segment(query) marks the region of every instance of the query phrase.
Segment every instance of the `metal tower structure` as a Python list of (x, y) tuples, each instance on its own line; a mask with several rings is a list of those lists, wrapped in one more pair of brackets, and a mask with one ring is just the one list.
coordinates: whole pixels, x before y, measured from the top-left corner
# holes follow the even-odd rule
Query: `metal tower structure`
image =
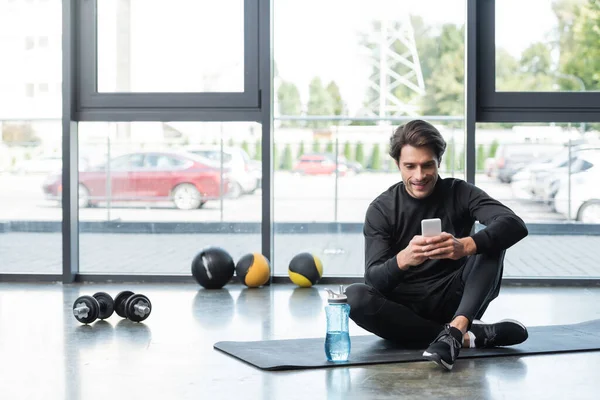
[[(416, 101), (425, 94), (425, 86), (414, 35), (414, 31), (409, 13), (404, 13), (400, 18), (392, 19), (387, 16), (383, 16), (372, 24), (371, 28), (366, 37), (368, 43), (369, 59), (374, 72), (371, 76), (369, 102), (366, 106), (364, 111), (369, 115), (383, 118), (392, 116), (417, 114), (417, 106)], [(404, 92), (405, 98), (409, 98), (412, 100), (400, 99), (396, 94), (399, 88)]]

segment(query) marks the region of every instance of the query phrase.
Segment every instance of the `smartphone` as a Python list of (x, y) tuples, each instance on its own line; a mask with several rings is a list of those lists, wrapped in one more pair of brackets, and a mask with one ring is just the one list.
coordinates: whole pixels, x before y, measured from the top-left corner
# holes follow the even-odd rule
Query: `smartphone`
[(422, 236), (429, 237), (437, 236), (441, 234), (442, 230), (441, 229), (441, 218), (434, 218), (432, 219), (425, 219), (421, 221), (422, 232)]

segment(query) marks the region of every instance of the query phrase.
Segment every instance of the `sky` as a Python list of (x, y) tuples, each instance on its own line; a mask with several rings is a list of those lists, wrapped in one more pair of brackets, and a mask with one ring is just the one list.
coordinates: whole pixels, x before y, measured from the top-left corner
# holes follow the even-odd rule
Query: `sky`
[[(280, 78), (295, 83), (301, 92), (302, 102), (307, 103), (309, 82), (315, 76), (321, 77), (326, 85), (332, 79), (338, 84), (351, 114), (361, 107), (369, 83), (368, 78), (372, 70), (370, 57), (358, 44), (359, 33), (367, 31), (372, 21), (383, 17), (395, 20), (401, 20), (411, 14), (421, 16), (425, 22), (432, 25), (446, 23), (465, 24), (466, 0), (274, 0), (274, 54)], [(132, 23), (132, 86), (142, 90), (164, 91), (235, 90), (242, 87), (243, 71), (243, 31), (239, 28), (244, 0), (131, 0), (134, 16)], [(497, 43), (517, 57), (524, 48), (537, 41), (544, 41), (546, 34), (556, 23), (551, 10), (552, 0), (497, 0)], [(114, 11), (118, 0), (102, 0), (99, 12), (101, 37), (99, 42), (100, 84), (105, 80), (114, 83), (116, 68), (115, 30), (116, 22)], [(47, 20), (47, 13), (37, 6), (35, 14), (25, 10), (20, 22), (29, 22), (23, 29), (29, 32)], [(13, 34), (13, 28), (3, 29), (0, 25), (0, 40)], [(60, 12), (60, 1), (54, 0), (48, 4)], [(13, 2), (0, 0), (0, 6), (7, 7)], [(60, 25), (56, 25), (54, 33), (59, 34)], [(22, 46), (22, 41), (14, 41), (15, 45)], [(207, 87), (207, 82), (212, 82), (212, 88)], [(14, 42), (6, 41), (1, 46)]]

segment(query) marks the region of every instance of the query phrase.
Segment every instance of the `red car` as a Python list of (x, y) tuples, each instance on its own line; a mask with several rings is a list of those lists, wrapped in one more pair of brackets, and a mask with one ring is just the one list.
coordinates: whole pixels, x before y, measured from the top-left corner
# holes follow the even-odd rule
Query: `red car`
[[(189, 210), (202, 207), (208, 200), (217, 199), (229, 190), (228, 170), (224, 170), (223, 185), (221, 178), (221, 168), (210, 160), (189, 153), (167, 152), (139, 152), (123, 155), (111, 160), (108, 166), (104, 165), (79, 172), (79, 206), (83, 208), (109, 199), (116, 202), (129, 201), (147, 201), (152, 202), (170, 200), (179, 209)], [(48, 176), (42, 188), (47, 198), (60, 200), (62, 193), (61, 174)], [(108, 185), (107, 176), (111, 177)]]
[[(322, 153), (313, 153), (311, 154), (305, 154), (301, 156), (297, 164), (293, 168), (293, 172), (305, 175), (331, 175), (336, 173), (336, 164), (335, 155), (331, 155)], [(348, 172), (348, 168), (343, 157), (338, 157), (337, 169), (339, 176), (344, 176)]]

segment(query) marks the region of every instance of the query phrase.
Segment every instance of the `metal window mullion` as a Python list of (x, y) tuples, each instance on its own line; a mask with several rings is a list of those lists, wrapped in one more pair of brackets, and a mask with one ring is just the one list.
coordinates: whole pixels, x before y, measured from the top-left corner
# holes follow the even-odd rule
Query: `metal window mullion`
[(476, 162), (475, 157), (476, 138), (477, 84), (477, 18), (477, 0), (468, 0), (466, 14), (465, 47), (465, 122), (466, 170), (466, 181), (475, 185)]
[(260, 87), (261, 114), (262, 142), (261, 150), (262, 176), (261, 241), (261, 253), (270, 260), (273, 267), (271, 271), (271, 279), (274, 275), (274, 256), (273, 208), (274, 204), (273, 187), (273, 148), (274, 140), (273, 135), (274, 129), (272, 112), (273, 108), (273, 55), (272, 51), (273, 35), (273, 13), (272, 0), (259, 0), (259, 26), (258, 53), (260, 69), (259, 81)]
[(260, 6), (258, 0), (244, 0), (244, 92), (256, 96), (255, 100), (258, 107), (261, 107), (259, 96), (259, 65), (261, 61), (260, 56), (260, 35), (259, 31), (265, 21), (263, 16), (259, 13)]
[(79, 253), (78, 198), (78, 145), (77, 122), (74, 118), (74, 105), (76, 101), (76, 90), (75, 86), (77, 70), (76, 66), (77, 38), (77, 10), (78, 0), (63, 0), (62, 51), (62, 78), (63, 82), (62, 97), (62, 256), (62, 283), (73, 283), (79, 271)]

